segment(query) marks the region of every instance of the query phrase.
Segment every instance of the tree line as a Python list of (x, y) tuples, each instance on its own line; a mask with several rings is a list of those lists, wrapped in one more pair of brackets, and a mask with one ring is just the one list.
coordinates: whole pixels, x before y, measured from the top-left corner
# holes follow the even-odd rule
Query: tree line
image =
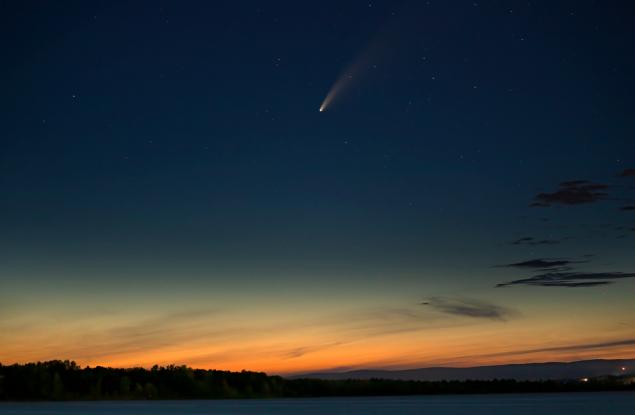
[(516, 381), (511, 379), (470, 381), (406, 381), (382, 379), (356, 380), (289, 379), (278, 376), (270, 376), (264, 373), (247, 371), (235, 372), (215, 370), (192, 369), (186, 366), (155, 366), (150, 369), (134, 368), (81, 367), (72, 361), (49, 361), (24, 364), (0, 365), (0, 400), (92, 400), (201, 399), (308, 397), (442, 394), (505, 393), (590, 391), (607, 390), (635, 390), (635, 384), (625, 382), (622, 378), (610, 377), (599, 379), (591, 379), (586, 382), (572, 381)]

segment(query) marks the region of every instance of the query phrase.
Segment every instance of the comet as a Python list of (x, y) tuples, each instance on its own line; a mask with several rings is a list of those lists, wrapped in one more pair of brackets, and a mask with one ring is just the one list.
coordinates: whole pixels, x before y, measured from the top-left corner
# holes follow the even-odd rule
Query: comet
[(324, 112), (353, 85), (380, 66), (385, 70), (386, 64), (378, 65), (380, 62), (390, 64), (394, 59), (388, 57), (391, 56), (396, 44), (401, 40), (404, 27), (418, 28), (420, 24), (419, 16), (412, 4), (408, 9), (399, 13), (391, 12), (392, 18), (379, 28), (366, 45), (343, 70), (339, 75), (328, 91), (319, 108), (319, 112)]
[(340, 73), (326, 95), (319, 108), (319, 112), (325, 112), (332, 104), (339, 97), (354, 84), (360, 81), (367, 74), (378, 67), (377, 61), (381, 60), (389, 48), (387, 44), (384, 40), (383, 34), (378, 34), (354, 58)]
[(354, 78), (352, 73), (358, 72), (362, 64), (362, 60), (358, 59), (350, 64), (344, 72), (342, 72), (330, 89), (324, 99), (319, 108), (319, 112), (324, 112), (331, 104), (337, 96), (341, 95), (342, 92), (349, 87)]

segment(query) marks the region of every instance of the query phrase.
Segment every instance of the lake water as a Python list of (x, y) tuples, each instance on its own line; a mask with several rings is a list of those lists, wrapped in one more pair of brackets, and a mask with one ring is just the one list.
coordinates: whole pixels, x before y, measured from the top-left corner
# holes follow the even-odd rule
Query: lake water
[(635, 414), (635, 392), (611, 392), (602, 393), (495, 395), (437, 396), (348, 398), (249, 400), (180, 401), (78, 402), (42, 403), (0, 403), (0, 414), (15, 414), (54, 415), (71, 414), (94, 415), (116, 414), (127, 415), (147, 414), (162, 415), (191, 415), (242, 415), (246, 414), (309, 415), (319, 414), (348, 415), (396, 414), (403, 415), (417, 414), (434, 415), (466, 415), (470, 414), (507, 415), (587, 415)]

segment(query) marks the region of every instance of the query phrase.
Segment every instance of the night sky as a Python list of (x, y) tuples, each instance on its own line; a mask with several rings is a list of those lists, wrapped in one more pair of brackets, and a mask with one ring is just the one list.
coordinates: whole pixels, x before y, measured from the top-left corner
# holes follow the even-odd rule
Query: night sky
[(219, 1), (5, 1), (0, 1), (0, 191), (0, 360), (2, 364), (59, 358), (92, 365), (128, 366), (176, 363), (208, 368), (261, 370), (281, 374), (341, 368), (388, 368), (635, 357), (635, 6), (629, 1)]

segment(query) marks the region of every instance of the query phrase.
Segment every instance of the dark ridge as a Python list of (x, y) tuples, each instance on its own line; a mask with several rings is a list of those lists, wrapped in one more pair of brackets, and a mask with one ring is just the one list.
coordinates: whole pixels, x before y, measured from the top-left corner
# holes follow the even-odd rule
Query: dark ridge
[[(523, 381), (564, 380), (613, 375), (617, 376), (626, 372), (630, 373), (635, 372), (635, 360), (609, 360), (598, 359), (592, 360), (569, 362), (555, 362), (497, 365), (469, 367), (431, 367), (415, 369), (397, 370), (362, 370), (343, 372), (334, 372), (312, 373), (303, 375), (311, 378), (330, 379), (365, 379), (378, 378), (399, 380), (437, 381), (454, 380), (458, 381), (475, 380), (513, 379)], [(573, 350), (591, 349), (595, 346), (613, 345), (611, 343), (584, 345), (571, 346)], [(626, 340), (617, 344), (635, 344), (635, 340)], [(531, 351), (544, 351), (540, 349)]]

